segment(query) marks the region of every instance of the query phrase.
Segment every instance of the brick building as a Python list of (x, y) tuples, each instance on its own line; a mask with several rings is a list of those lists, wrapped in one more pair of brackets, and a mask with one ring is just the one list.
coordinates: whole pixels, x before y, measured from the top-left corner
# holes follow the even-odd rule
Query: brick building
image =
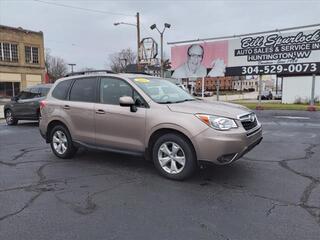
[[(232, 77), (205, 77), (204, 82), (204, 87), (206, 91), (215, 91), (216, 89), (216, 80), (220, 79), (220, 90), (232, 90), (232, 81), (233, 81)], [(197, 92), (201, 91), (202, 87), (202, 79), (200, 78), (196, 80), (196, 85), (195, 87)]]
[(0, 25), (0, 97), (10, 97), (15, 95), (20, 91), (30, 86), (44, 82), (45, 72), (44, 45), (43, 32), (37, 32), (24, 29)]

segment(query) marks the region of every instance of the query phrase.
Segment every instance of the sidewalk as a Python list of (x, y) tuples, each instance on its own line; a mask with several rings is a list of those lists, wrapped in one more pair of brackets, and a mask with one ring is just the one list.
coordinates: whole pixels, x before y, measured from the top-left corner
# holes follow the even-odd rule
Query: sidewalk
[(3, 119), (4, 117), (4, 112), (3, 111), (4, 105), (0, 105), (0, 119)]
[(10, 101), (10, 99), (8, 98), (0, 98), (0, 119), (4, 119), (4, 111), (3, 113), (4, 106), (6, 103)]
[[(227, 95), (219, 95), (219, 100), (222, 101), (226, 101), (243, 100), (256, 100), (257, 98), (258, 93), (256, 92), (248, 92), (250, 93), (244, 92), (243, 94)], [(214, 95), (210, 97), (203, 98), (209, 101), (216, 101), (216, 95)]]

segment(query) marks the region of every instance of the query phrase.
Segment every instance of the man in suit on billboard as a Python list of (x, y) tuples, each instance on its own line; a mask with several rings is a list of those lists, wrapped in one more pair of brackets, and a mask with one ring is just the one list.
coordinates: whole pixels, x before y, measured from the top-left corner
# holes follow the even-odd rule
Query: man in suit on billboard
[(204, 50), (202, 46), (199, 44), (194, 44), (190, 46), (189, 47), (187, 51), (187, 61), (176, 69), (171, 77), (176, 78), (180, 78), (199, 77), (204, 77), (207, 75), (207, 71), (205, 67), (201, 64), (203, 59), (204, 54)]

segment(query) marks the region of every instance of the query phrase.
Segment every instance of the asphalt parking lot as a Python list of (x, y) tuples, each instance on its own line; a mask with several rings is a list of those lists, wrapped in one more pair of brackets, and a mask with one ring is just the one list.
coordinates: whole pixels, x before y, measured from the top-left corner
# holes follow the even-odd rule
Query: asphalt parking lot
[(320, 112), (264, 111), (257, 114), (264, 127), (264, 138), (261, 144), (233, 165), (226, 167), (212, 166), (199, 170), (192, 179), (182, 182), (171, 181), (159, 176), (151, 163), (135, 157), (96, 151), (81, 150), (74, 159), (64, 160), (56, 158), (39, 134), (36, 123), (24, 122), (12, 128), (0, 122), (0, 239), (132, 239), (230, 239), (234, 240), (279, 239), (319, 239), (320, 233)]

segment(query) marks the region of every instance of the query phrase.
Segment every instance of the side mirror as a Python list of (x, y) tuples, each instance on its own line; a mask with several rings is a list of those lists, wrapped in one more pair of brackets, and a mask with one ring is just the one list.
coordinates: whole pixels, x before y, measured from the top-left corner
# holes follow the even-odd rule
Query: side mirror
[(11, 98), (11, 101), (13, 101), (17, 102), (19, 98), (18, 96), (15, 96)]
[(135, 107), (135, 103), (132, 97), (128, 96), (123, 96), (119, 98), (119, 100), (120, 106), (125, 107), (130, 107), (131, 112), (136, 112), (137, 110), (136, 105)]

